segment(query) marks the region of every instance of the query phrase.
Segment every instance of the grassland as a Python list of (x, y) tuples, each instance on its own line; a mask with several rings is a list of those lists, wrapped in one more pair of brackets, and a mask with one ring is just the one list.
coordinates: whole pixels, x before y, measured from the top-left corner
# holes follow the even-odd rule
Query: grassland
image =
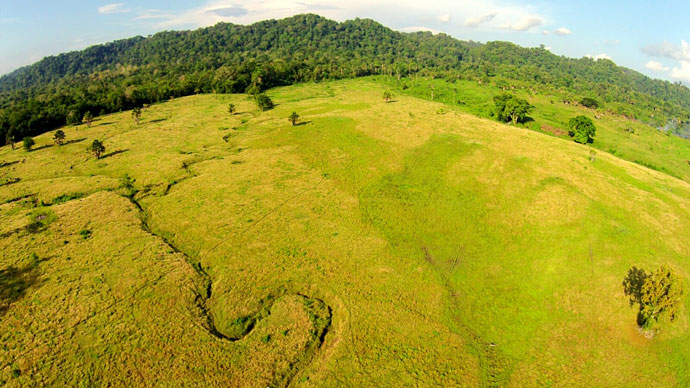
[[(589, 148), (557, 137), (472, 116), (457, 107), (399, 94), (392, 103), (384, 103), (382, 93), (389, 85), (378, 80), (364, 79), (278, 88), (268, 92), (278, 106), (262, 113), (246, 95), (198, 95), (151, 106), (135, 126), (129, 111), (101, 117), (90, 126), (64, 127), (69, 145), (52, 146), (52, 134), (41, 135), (33, 152), (0, 148), (0, 289), (1, 381), (10, 386), (50, 385), (211, 386), (359, 386), (608, 387), (687, 386), (690, 382), (690, 339), (686, 306), (677, 321), (649, 340), (638, 332), (634, 311), (623, 292), (622, 280), (631, 264), (649, 268), (665, 263), (687, 280), (690, 269), (690, 186), (686, 181), (620, 158), (627, 155), (661, 167), (684, 179), (690, 175), (678, 161), (686, 158), (687, 144), (641, 127), (639, 139), (629, 132), (617, 132), (620, 118), (606, 116), (598, 122), (597, 147), (616, 143), (617, 154), (599, 151), (592, 162)], [(556, 127), (581, 108), (559, 106), (542, 97), (530, 100), (540, 113), (535, 119)], [(103, 140), (107, 151), (99, 161), (84, 151), (93, 139)], [(301, 114), (301, 124), (293, 127), (287, 119), (292, 110)], [(237, 105), (237, 115), (227, 113), (228, 103)], [(123, 176), (135, 180), (130, 188)]]

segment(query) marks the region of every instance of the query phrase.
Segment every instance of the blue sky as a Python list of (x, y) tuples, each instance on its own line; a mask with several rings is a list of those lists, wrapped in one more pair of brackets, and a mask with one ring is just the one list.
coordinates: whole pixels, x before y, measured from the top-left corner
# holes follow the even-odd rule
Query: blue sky
[(280, 18), (307, 12), (313, 12), (340, 21), (357, 17), (374, 19), (394, 29), (402, 31), (427, 30), (446, 33), (459, 39), (480, 41), (503, 40), (526, 46), (544, 45), (556, 54), (579, 58), (585, 56), (611, 59), (618, 64), (637, 70), (652, 77), (690, 84), (690, 26), (686, 19), (690, 13), (690, 3), (683, 1), (604, 1), (474, 0), (347, 0), (231, 0), (163, 1), (157, 0), (129, 1), (125, 0), (93, 1), (0, 0), (0, 75), (24, 65), (31, 64), (45, 56), (84, 48), (94, 44), (139, 35), (145, 36), (162, 30), (191, 29), (212, 25), (221, 21), (244, 24), (271, 18)]

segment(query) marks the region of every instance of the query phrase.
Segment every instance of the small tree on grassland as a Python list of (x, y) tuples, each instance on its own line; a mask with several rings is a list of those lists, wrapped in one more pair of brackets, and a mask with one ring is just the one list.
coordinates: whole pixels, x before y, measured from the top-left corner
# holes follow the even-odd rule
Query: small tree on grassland
[(94, 140), (90, 146), (89, 145), (88, 151), (89, 151), (98, 159), (100, 158), (103, 152), (105, 152), (105, 147), (102, 142), (98, 140)]
[(629, 271), (623, 283), (625, 292), (629, 297), (631, 306), (635, 304), (639, 304), (639, 310), (637, 320), (639, 326), (648, 329), (661, 320), (665, 320), (674, 321), (680, 306), (684, 291), (681, 282), (675, 275), (670, 268), (662, 266), (653, 272), (648, 273), (642, 269), (633, 266)]
[(266, 111), (272, 109), (274, 106), (274, 104), (270, 98), (266, 94), (262, 93), (256, 96), (256, 101), (258, 106), (262, 111)]
[(583, 115), (572, 118), (568, 123), (569, 131), (569, 136), (572, 137), (575, 142), (583, 144), (588, 143), (592, 143), (595, 135), (596, 129), (591, 119)]
[(298, 118), (299, 120), (299, 115), (295, 112), (293, 111), (291, 115), (288, 118), (294, 127), (296, 125)]
[(10, 144), (13, 151), (15, 148), (15, 137), (12, 129), (9, 129), (7, 133), (6, 132), (5, 144)]
[(386, 91), (383, 93), (383, 97), (386, 103), (390, 102), (392, 100), (393, 96), (393, 95), (390, 91)]
[(140, 107), (134, 107), (132, 111), (132, 117), (137, 125), (139, 124), (142, 111)]
[(63, 144), (66, 137), (65, 133), (61, 130), (57, 130), (54, 135), (53, 141), (54, 139), (55, 144), (60, 145), (62, 145)]
[(35, 144), (35, 142), (32, 137), (30, 137), (26, 136), (28, 137), (24, 137), (22, 141), (23, 147), (27, 152), (31, 151), (31, 149)]
[(86, 123), (88, 128), (89, 127), (90, 127), (93, 120), (93, 116), (90, 111), (87, 111), (84, 115), (82, 121)]
[(528, 101), (519, 98), (515, 95), (504, 93), (505, 94), (498, 95), (494, 97), (494, 101), (496, 108), (496, 115), (498, 120), (502, 122), (511, 122), (515, 124), (522, 122), (527, 118), (527, 114), (531, 112), (533, 108)]
[(230, 103), (228, 107), (228, 112), (233, 115), (234, 115), (236, 111), (236, 107), (235, 104), (231, 103)]

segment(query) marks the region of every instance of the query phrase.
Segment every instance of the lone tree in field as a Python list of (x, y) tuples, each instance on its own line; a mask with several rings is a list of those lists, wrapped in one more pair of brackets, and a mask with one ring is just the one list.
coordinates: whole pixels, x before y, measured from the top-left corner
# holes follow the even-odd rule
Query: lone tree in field
[(23, 138), (22, 142), (24, 150), (28, 152), (32, 150), (31, 149), (35, 144), (35, 142), (32, 137), (28, 137), (28, 136)]
[(5, 144), (10, 144), (13, 151), (15, 148), (15, 139), (14, 134), (12, 129), (10, 129), (6, 134), (5, 140)]
[(385, 101), (387, 103), (391, 101), (393, 97), (393, 94), (389, 91), (385, 91), (383, 94), (383, 98)]
[(93, 120), (93, 116), (90, 111), (87, 111), (84, 115), (82, 121), (86, 123), (88, 128), (89, 127), (90, 127)]
[(63, 144), (66, 137), (65, 133), (61, 130), (57, 130), (54, 135), (54, 137), (53, 139), (56, 145), (57, 144), (59, 146)]
[(103, 152), (105, 152), (105, 147), (102, 142), (98, 140), (94, 140), (88, 149), (97, 159), (101, 159), (100, 158)]
[(299, 115), (295, 112), (293, 111), (291, 115), (288, 118), (294, 127), (296, 125), (298, 118), (299, 120)]
[(494, 101), (496, 108), (496, 115), (498, 120), (502, 122), (511, 122), (516, 125), (519, 122), (524, 122), (527, 117), (527, 114), (531, 112), (533, 108), (528, 101), (521, 99), (514, 95), (505, 93), (494, 97)]
[(258, 106), (262, 111), (266, 111), (272, 109), (274, 106), (274, 104), (270, 98), (266, 94), (262, 93), (256, 96), (256, 101)]
[(568, 131), (569, 136), (573, 138), (575, 142), (583, 144), (592, 143), (595, 135), (596, 129), (591, 119), (585, 116), (581, 115), (571, 119), (568, 124), (569, 132)]
[(234, 115), (236, 111), (236, 107), (235, 104), (231, 103), (230, 103), (228, 107), (228, 110), (230, 114)]
[(654, 272), (648, 273), (643, 270), (633, 266), (629, 271), (623, 283), (626, 295), (630, 297), (630, 305), (639, 304), (639, 309), (637, 322), (640, 327), (648, 329), (661, 320), (668, 320), (672, 322), (675, 318), (680, 306), (684, 291), (680, 281), (668, 267), (662, 266)]
[(140, 107), (134, 107), (132, 111), (132, 117), (137, 125), (139, 124), (142, 111)]

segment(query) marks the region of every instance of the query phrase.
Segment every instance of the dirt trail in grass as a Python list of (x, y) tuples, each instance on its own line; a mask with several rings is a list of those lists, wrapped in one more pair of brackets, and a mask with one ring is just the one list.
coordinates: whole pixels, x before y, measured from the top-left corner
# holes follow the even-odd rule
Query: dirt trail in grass
[(460, 305), (458, 300), (460, 296), (455, 290), (451, 283), (446, 271), (431, 254), (427, 247), (422, 247), (425, 261), (434, 269), (441, 279), (441, 283), (446, 291), (448, 295), (451, 305), (451, 314), (455, 316), (454, 323), (461, 334), (468, 340), (470, 346), (475, 352), (479, 358), (481, 373), (481, 386), (489, 388), (501, 387), (507, 384), (510, 373), (510, 366), (507, 359), (503, 356), (497, 344), (491, 343), (484, 340), (474, 331), (462, 322), (462, 317), (459, 316)]
[(246, 321), (241, 331), (232, 335), (222, 332), (216, 324), (213, 312), (209, 304), (212, 297), (213, 280), (203, 267), (200, 261), (194, 259), (178, 247), (161, 233), (157, 233), (152, 229), (147, 220), (147, 212), (133, 195), (128, 198), (139, 211), (142, 227), (145, 231), (161, 239), (171, 250), (182, 255), (187, 263), (192, 267), (203, 283), (203, 287), (199, 290), (195, 290), (195, 301), (203, 320), (203, 326), (210, 334), (219, 339), (231, 342), (240, 341), (250, 334), (259, 322), (270, 315), (274, 304), (283, 297), (293, 295), (302, 299), (304, 307), (312, 321), (311, 340), (306, 344), (302, 356), (288, 365), (286, 372), (282, 374), (276, 373), (272, 387), (288, 387), (299, 373), (315, 359), (318, 351), (324, 345), (326, 337), (332, 327), (332, 308), (319, 298), (312, 297), (299, 293), (291, 293), (283, 289), (265, 298), (260, 309), (253, 314), (242, 318)]

